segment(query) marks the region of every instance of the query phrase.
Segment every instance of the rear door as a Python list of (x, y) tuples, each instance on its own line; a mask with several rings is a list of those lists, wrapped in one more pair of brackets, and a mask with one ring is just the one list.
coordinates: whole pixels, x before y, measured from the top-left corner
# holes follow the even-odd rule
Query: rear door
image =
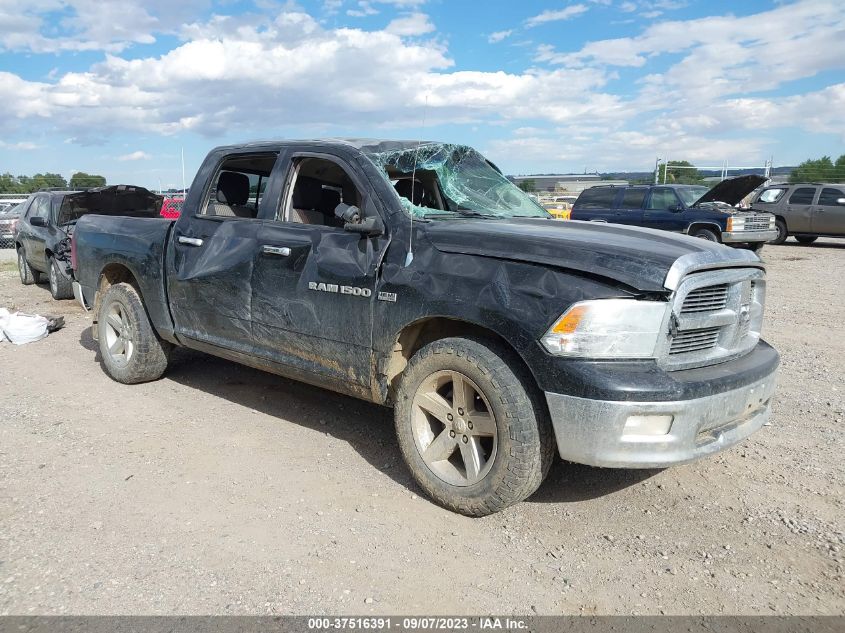
[(817, 203), (813, 208), (811, 220), (812, 229), (814, 233), (837, 235), (845, 235), (845, 187), (825, 186), (821, 190)]
[(647, 187), (633, 187), (625, 189), (617, 208), (615, 211), (615, 217), (614, 222), (622, 224), (641, 226), (643, 221), (643, 205), (648, 192)]
[(252, 349), (251, 310), (251, 282), (253, 269), (259, 252), (258, 235), (261, 222), (257, 212), (265, 202), (263, 194), (279, 152), (274, 151), (253, 151), (221, 154), (208, 178), (204, 191), (191, 191), (184, 212), (176, 223), (168, 246), (167, 267), (167, 288), (176, 334), (182, 338), (246, 353)]
[(642, 226), (670, 231), (683, 232), (686, 228), (688, 223), (683, 213), (683, 207), (675, 191), (669, 187), (653, 187), (650, 192), (643, 216)]
[(784, 214), (786, 218), (789, 233), (800, 233), (804, 232), (808, 233), (812, 232), (812, 207), (816, 199), (819, 187), (811, 186), (798, 186), (790, 192), (784, 207)]
[(341, 203), (359, 207), (362, 217), (381, 214), (380, 203), (367, 185), (366, 176), (353, 158), (343, 155), (343, 150), (321, 147), (315, 152), (304, 146), (291, 155), (281, 206), (262, 225), (258, 237), (259, 251), (252, 277), (252, 314), (256, 351), (271, 360), (356, 391), (369, 390), (371, 382), (373, 304), (376, 299), (377, 272), (388, 243), (388, 236), (370, 237), (347, 231), (335, 216), (335, 208)]

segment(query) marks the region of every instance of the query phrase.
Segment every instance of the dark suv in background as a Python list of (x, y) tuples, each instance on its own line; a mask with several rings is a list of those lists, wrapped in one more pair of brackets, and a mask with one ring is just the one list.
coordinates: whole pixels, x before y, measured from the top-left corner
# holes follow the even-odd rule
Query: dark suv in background
[(775, 218), (767, 213), (747, 212), (733, 207), (766, 181), (764, 177), (751, 175), (722, 181), (712, 188), (693, 185), (656, 185), (596, 186), (582, 192), (573, 206), (571, 219), (632, 225), (682, 233), (712, 241), (746, 246), (758, 251), (766, 242), (776, 238)]
[(790, 184), (770, 185), (759, 193), (752, 204), (752, 208), (774, 214), (776, 218), (777, 236), (771, 243), (780, 245), (790, 236), (794, 236), (797, 241), (804, 244), (813, 243), (819, 236), (834, 237), (845, 237), (845, 184), (821, 183)]

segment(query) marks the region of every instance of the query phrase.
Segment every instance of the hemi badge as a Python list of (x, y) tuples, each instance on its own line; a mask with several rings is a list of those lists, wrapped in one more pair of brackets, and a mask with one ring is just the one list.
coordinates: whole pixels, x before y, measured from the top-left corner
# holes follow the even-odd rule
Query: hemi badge
[(396, 302), (397, 300), (397, 294), (393, 293), (380, 291), (377, 298), (381, 301)]

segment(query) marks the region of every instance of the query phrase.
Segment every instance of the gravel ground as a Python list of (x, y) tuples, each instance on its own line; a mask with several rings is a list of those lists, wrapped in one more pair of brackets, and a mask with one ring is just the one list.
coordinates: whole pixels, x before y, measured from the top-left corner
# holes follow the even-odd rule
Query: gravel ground
[(695, 464), (658, 471), (605, 470), (558, 462), (534, 498), (497, 515), (478, 520), (454, 515), (430, 503), (412, 482), (398, 454), (388, 410), (193, 352), (178, 351), (168, 375), (156, 383), (129, 387), (112, 382), (101, 370), (89, 331), (90, 318), (71, 301), (53, 302), (45, 286), (21, 287), (15, 272), (0, 272), (0, 307), (66, 316), (67, 328), (27, 347), (0, 346), (0, 614), (394, 614), (399, 613), (632, 614), (845, 614), (843, 442), (845, 346), (845, 304), (840, 283), (845, 274), (845, 241), (820, 240), (815, 246), (767, 246), (763, 256), (770, 264), (766, 337), (784, 357), (771, 425), (734, 449)]

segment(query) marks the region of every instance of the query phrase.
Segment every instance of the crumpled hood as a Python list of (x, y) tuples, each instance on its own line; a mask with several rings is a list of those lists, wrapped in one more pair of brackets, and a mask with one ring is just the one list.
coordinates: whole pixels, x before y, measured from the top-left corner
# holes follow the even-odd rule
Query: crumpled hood
[(642, 292), (666, 292), (665, 282), (671, 266), (682, 256), (699, 253), (712, 253), (716, 259), (745, 260), (744, 254), (725, 246), (697, 238), (644, 228), (580, 221), (562, 221), (528, 218), (514, 218), (506, 220), (447, 220), (433, 221), (425, 225), (425, 232), (437, 249), (443, 252), (475, 255), (535, 263), (587, 273), (611, 279)]
[(744, 198), (758, 187), (765, 183), (767, 179), (765, 177), (756, 175), (746, 175), (721, 181), (713, 187), (696, 201), (693, 206), (709, 202), (722, 202), (732, 206), (737, 204)]

